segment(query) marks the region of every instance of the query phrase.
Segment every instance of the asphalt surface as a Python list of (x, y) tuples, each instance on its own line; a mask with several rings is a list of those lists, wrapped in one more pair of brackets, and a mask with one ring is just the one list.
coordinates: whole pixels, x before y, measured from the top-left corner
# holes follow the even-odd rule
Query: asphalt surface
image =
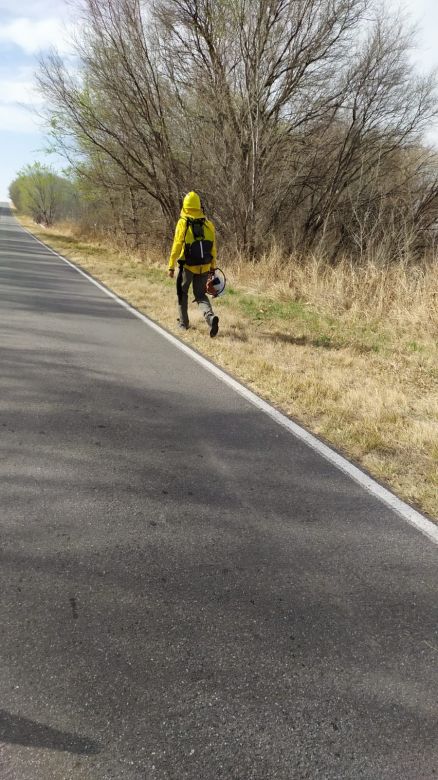
[(0, 215), (0, 517), (0, 780), (199, 780), (294, 780), (300, 778), (426, 780), (438, 777), (437, 663), (438, 659), (437, 547), (369, 494), (36, 242), (3, 208)]

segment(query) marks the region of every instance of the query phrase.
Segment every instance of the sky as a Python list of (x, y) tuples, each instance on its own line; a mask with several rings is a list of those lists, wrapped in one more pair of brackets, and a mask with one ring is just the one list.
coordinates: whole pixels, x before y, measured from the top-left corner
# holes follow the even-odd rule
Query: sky
[[(50, 165), (60, 172), (64, 164), (61, 158), (45, 154), (48, 144), (44, 128), (37, 114), (41, 99), (34, 86), (34, 74), (38, 66), (38, 56), (54, 45), (67, 57), (69, 53), (68, 37), (74, 23), (74, 11), (71, 4), (62, 0), (0, 0), (0, 201), (8, 200), (8, 186), (22, 167), (37, 160)], [(402, 6), (408, 17), (418, 28), (418, 49), (415, 54), (416, 65), (423, 71), (438, 66), (438, 0), (404, 0)], [(431, 132), (430, 140), (438, 142), (438, 129)], [(391, 0), (392, 5), (400, 6), (397, 0)]]
[(47, 135), (37, 114), (42, 102), (34, 84), (34, 74), (38, 66), (38, 56), (55, 44), (62, 53), (68, 54), (69, 17), (70, 7), (62, 0), (0, 0), (0, 201), (8, 200), (8, 186), (23, 166), (38, 160), (51, 165), (59, 171), (65, 163), (59, 158), (45, 154), (48, 144)]

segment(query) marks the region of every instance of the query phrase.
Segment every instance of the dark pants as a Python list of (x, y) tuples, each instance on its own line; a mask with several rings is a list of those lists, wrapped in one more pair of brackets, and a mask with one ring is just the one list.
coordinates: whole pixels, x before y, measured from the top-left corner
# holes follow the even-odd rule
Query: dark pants
[(190, 271), (183, 267), (182, 274), (182, 280), (178, 297), (179, 320), (184, 326), (188, 327), (189, 323), (188, 312), (188, 296), (190, 285), (193, 285), (193, 292), (195, 300), (202, 310), (204, 318), (210, 328), (214, 314), (209, 299), (206, 294), (205, 289), (209, 274), (208, 273), (197, 274)]

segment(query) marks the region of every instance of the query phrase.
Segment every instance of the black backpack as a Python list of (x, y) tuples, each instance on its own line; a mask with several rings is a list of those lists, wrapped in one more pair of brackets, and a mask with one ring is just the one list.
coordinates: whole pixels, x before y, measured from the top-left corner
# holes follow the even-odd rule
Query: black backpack
[[(185, 242), (184, 251), (184, 257), (187, 264), (192, 265), (205, 265), (211, 262), (213, 242), (204, 237), (205, 217), (194, 219), (187, 217), (186, 222)], [(186, 242), (186, 237), (190, 227), (193, 237), (193, 241), (189, 243)]]

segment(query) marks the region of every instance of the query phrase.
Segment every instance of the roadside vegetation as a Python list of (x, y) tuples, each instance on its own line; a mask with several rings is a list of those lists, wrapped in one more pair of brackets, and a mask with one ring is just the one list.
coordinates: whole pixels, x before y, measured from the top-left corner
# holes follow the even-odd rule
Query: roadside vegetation
[(75, 183), (68, 178), (60, 176), (48, 166), (47, 167), (36, 161), (34, 164), (25, 166), (17, 175), (9, 188), (9, 195), (17, 210), (22, 214), (29, 216), (37, 223), (48, 227), (67, 216), (71, 218), (79, 216), (79, 203), (80, 199), (78, 189)]
[(29, 189), (43, 180), (43, 202), (53, 183), (52, 173), (35, 168), (20, 173), (9, 192), (20, 212), (33, 218), (32, 230), (170, 330), (175, 328), (175, 292), (164, 270), (183, 194), (196, 189), (217, 229), (220, 261), (229, 280), (226, 296), (217, 303), (222, 325), (218, 339), (211, 343), (195, 313), (185, 339), (394, 488), (397, 493), (438, 519), (438, 264), (438, 154), (424, 139), (438, 115), (436, 76), (416, 73), (411, 62), (416, 37), (390, 0), (250, 0), (80, 0), (73, 46), (75, 57), (65, 60), (55, 51), (41, 61), (37, 81), (44, 100), (50, 146), (66, 160), (69, 198), (59, 196), (51, 212), (31, 211)]

